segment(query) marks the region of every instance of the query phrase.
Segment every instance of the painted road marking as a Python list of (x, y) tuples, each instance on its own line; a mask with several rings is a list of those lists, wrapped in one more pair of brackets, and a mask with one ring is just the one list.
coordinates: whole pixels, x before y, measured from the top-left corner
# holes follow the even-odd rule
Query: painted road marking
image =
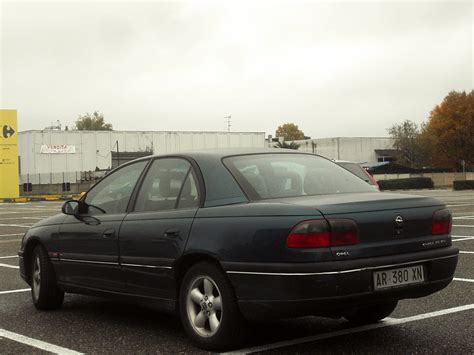
[(0, 267), (4, 267), (9, 268), (19, 269), (19, 266), (12, 265), (0, 263)]
[(457, 281), (468, 282), (474, 283), (474, 279), (460, 278), (454, 278), (453, 280)]
[(461, 204), (445, 205), (448, 207), (459, 207), (470, 206), (474, 205), (474, 204), (470, 203), (466, 203), (468, 204)]
[(467, 220), (471, 219), (474, 219), (474, 216), (456, 216), (458, 217), (453, 217), (453, 219), (469, 219)]
[(15, 236), (23, 236), (23, 234), (15, 233), (13, 234), (0, 234), (0, 237)]
[(0, 328), (0, 338), (6, 338), (14, 341), (20, 343), (39, 349), (56, 354), (82, 354), (82, 353), (46, 342), (29, 337), (16, 333), (5, 330)]
[(29, 225), (13, 224), (1, 224), (0, 222), (0, 227), (18, 227), (29, 228), (33, 225)]
[(0, 259), (16, 258), (19, 256), (16, 255), (12, 255), (14, 256), (0, 256)]
[(465, 254), (474, 254), (474, 251), (461, 251), (458, 253)]
[(470, 228), (474, 228), (474, 225), (451, 225), (454, 227), (458, 227), (467, 228), (465, 227)]
[(18, 217), (4, 217), (0, 218), (0, 220), (4, 221), (5, 220), (10, 220), (27, 219), (40, 220), (46, 218), (50, 216), (40, 216), (30, 217), (20, 216)]
[(250, 353), (267, 351), (290, 346), (336, 337), (344, 335), (363, 332), (369, 330), (387, 327), (440, 316), (468, 310), (474, 309), (474, 304), (470, 304), (464, 306), (456, 307), (409, 317), (397, 319), (390, 318), (382, 322), (331, 332), (289, 340), (277, 342), (270, 344), (259, 346), (242, 349), (235, 352), (229, 352), (223, 354), (235, 354), (242, 353), (246, 354)]
[(29, 288), (27, 289), (20, 289), (5, 291), (0, 291), (0, 294), (9, 294), (13, 293), (26, 292), (32, 290)]
[(470, 240), (474, 239), (474, 236), (453, 236), (452, 239), (453, 242), (460, 241)]

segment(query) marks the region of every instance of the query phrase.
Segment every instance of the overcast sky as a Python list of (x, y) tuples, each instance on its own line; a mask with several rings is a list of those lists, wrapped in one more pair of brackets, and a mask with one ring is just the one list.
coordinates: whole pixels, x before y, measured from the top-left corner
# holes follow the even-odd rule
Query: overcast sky
[(474, 15), (473, 2), (350, 2), (228, 2), (22, 2), (12, 1), (1, 4), (1, 80), (0, 107), (18, 109), (20, 130), (41, 129), (59, 119), (63, 125), (72, 125), (79, 114), (100, 110), (116, 130), (225, 130), (224, 116), (232, 115), (232, 131), (263, 131), (273, 135), (278, 124), (295, 121), (306, 134), (315, 138), (343, 136), (386, 136), (388, 126), (407, 119), (422, 123), (427, 118), (431, 109), (451, 90), (472, 90), (474, 81), (473, 65)]

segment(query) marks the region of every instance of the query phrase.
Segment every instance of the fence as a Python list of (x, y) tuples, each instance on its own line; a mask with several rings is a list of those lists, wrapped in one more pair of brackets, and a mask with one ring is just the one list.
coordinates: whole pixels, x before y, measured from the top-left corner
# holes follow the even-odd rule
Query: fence
[(74, 194), (80, 193), (87, 190), (107, 173), (107, 171), (81, 171), (76, 172), (51, 173), (31, 174), (26, 174), (20, 175), (20, 191), (22, 195), (55, 194), (69, 193)]
[(104, 170), (99, 171), (82, 171), (72, 172), (50, 173), (28, 174), (20, 174), (20, 184), (29, 183), (36, 185), (43, 185), (68, 183), (79, 183), (95, 181), (100, 179), (108, 172)]

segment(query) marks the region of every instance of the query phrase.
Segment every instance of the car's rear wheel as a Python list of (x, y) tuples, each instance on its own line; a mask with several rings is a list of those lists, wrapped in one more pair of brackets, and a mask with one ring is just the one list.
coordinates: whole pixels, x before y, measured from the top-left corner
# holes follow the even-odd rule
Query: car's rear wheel
[(34, 305), (37, 309), (44, 310), (56, 309), (61, 307), (64, 297), (64, 292), (58, 287), (55, 272), (52, 264), (43, 246), (37, 245), (33, 251), (30, 266), (31, 264), (31, 292)]
[(186, 273), (182, 281), (180, 289), (179, 306), (181, 320), (186, 332), (196, 344), (202, 348), (210, 350), (221, 350), (238, 346), (245, 336), (244, 322), (239, 310), (234, 292), (229, 282), (222, 271), (212, 263), (206, 262), (201, 262), (191, 267)]
[(351, 322), (361, 324), (375, 323), (389, 316), (395, 309), (398, 303), (396, 300), (387, 302), (368, 305), (356, 308), (344, 314), (344, 318)]

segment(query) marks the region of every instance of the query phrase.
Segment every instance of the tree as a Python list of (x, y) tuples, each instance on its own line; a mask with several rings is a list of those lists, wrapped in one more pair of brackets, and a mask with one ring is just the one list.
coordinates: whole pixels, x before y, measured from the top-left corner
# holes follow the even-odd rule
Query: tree
[(294, 142), (289, 143), (282, 141), (284, 142), (279, 142), (274, 145), (275, 148), (291, 149), (298, 150), (300, 146), (300, 145)]
[(429, 153), (428, 146), (424, 134), (424, 127), (423, 123), (420, 128), (416, 123), (406, 119), (403, 123), (393, 125), (388, 131), (390, 135), (394, 140), (394, 147), (397, 151), (397, 160), (400, 164), (415, 168), (418, 168), (423, 166), (429, 162)]
[(299, 130), (298, 126), (293, 123), (285, 123), (282, 125), (277, 127), (276, 134), (275, 132), (276, 137), (283, 137), (285, 141), (289, 141), (306, 139), (304, 133), (300, 130)]
[(99, 111), (95, 111), (92, 115), (88, 113), (84, 115), (80, 115), (76, 121), (76, 130), (112, 130), (112, 124), (108, 123), (105, 123), (104, 116)]
[(462, 159), (468, 168), (474, 166), (474, 90), (468, 93), (451, 91), (443, 100), (443, 101), (432, 110), (426, 128), (426, 138), (429, 143), (433, 158), (433, 163), (435, 166), (442, 167), (460, 168)]

